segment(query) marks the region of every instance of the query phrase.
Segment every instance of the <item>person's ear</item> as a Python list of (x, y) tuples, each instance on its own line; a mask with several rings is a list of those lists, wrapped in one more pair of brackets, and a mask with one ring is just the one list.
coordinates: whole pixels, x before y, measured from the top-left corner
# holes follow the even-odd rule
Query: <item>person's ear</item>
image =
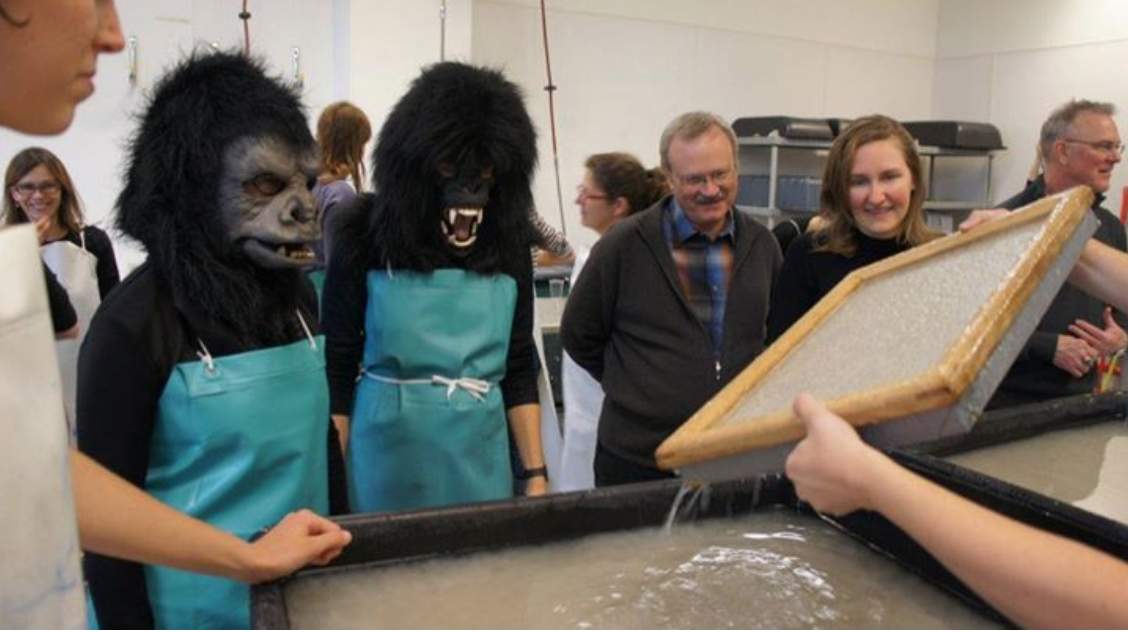
[(620, 196), (614, 199), (612, 203), (612, 214), (619, 219), (627, 217), (629, 215), (630, 207), (629, 203), (625, 197)]
[(1068, 163), (1067, 147), (1067, 143), (1062, 140), (1058, 140), (1054, 142), (1052, 150), (1053, 154), (1053, 160), (1059, 164), (1064, 165)]

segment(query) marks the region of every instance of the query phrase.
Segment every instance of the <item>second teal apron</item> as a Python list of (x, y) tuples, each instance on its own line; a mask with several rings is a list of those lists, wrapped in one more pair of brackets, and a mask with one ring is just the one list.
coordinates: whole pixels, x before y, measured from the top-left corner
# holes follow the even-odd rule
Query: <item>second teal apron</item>
[[(179, 510), (245, 540), (290, 512), (306, 507), (324, 515), (328, 509), (327, 441), (329, 410), (323, 343), (311, 337), (288, 345), (215, 358), (203, 351), (200, 361), (175, 365), (159, 403), (145, 488), (155, 497)], [(249, 586), (238, 582), (160, 567), (146, 566), (147, 586), (158, 629), (249, 628)]]
[(369, 271), (367, 278), (368, 300), (365, 319), (364, 373), (358, 384), (351, 421), (347, 463), (351, 509), (357, 512), (390, 511), (508, 498), (513, 494), (506, 415), (499, 382), (504, 378), (517, 291), (515, 280), (505, 275), (486, 276), (456, 269), (443, 269), (427, 274), (404, 271)]

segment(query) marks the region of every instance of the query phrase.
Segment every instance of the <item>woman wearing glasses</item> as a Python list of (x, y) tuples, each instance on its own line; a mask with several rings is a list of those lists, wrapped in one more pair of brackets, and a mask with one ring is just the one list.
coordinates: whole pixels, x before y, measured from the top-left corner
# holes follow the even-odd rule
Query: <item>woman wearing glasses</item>
[(72, 437), (75, 424), (75, 392), (78, 351), (91, 319), (101, 301), (120, 281), (112, 244), (106, 233), (97, 227), (85, 225), (81, 203), (69, 174), (60, 159), (47, 149), (34, 147), (21, 151), (10, 162), (5, 173), (5, 187), (8, 193), (4, 199), (2, 225), (32, 223), (36, 226), (42, 258), (66, 292), (77, 317), (78, 337), (58, 341), (57, 349), (64, 390), (64, 402)]
[[(580, 209), (581, 223), (601, 236), (614, 225), (635, 212), (647, 209), (669, 193), (669, 186), (663, 173), (657, 168), (646, 170), (634, 155), (616, 152), (591, 155), (585, 162), (585, 172), (575, 200)], [(593, 465), (597, 438), (597, 426), (603, 399), (603, 392), (600, 385), (565, 353), (562, 368), (564, 410), (565, 414), (564, 440), (559, 491), (575, 491), (594, 487)], [(589, 255), (588, 249), (581, 249), (576, 259), (571, 280), (573, 286)]]

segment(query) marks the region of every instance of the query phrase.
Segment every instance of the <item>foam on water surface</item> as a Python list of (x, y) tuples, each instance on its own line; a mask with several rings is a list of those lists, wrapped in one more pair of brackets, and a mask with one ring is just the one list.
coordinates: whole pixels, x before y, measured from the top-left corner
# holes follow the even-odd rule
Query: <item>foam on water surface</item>
[(548, 545), (343, 572), (312, 573), (286, 586), (286, 601), (294, 628), (647, 628), (979, 628), (993, 625), (959, 602), (819, 519), (785, 510), (771, 510), (737, 518), (676, 525), (669, 534), (658, 528), (600, 535)]

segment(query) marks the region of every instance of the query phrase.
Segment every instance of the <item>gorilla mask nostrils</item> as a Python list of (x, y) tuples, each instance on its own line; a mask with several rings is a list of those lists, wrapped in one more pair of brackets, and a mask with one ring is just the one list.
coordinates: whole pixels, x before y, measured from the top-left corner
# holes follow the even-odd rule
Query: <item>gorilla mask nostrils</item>
[(484, 219), (484, 210), (489, 201), (489, 195), (493, 180), (493, 168), (474, 169), (472, 173), (455, 174), (454, 167), (444, 164), (439, 167), (439, 174), (443, 179), (443, 203), (444, 207), (440, 222), (442, 231), (447, 243), (457, 249), (465, 249), (473, 245), (477, 239), (478, 229)]
[(257, 266), (265, 268), (300, 268), (314, 265), (315, 257), (310, 245), (321, 237), (318, 208), (310, 190), (316, 180), (319, 164), (314, 153), (307, 151), (296, 151), (274, 137), (259, 138), (248, 137), (233, 144), (227, 151), (221, 205), (230, 240)]

